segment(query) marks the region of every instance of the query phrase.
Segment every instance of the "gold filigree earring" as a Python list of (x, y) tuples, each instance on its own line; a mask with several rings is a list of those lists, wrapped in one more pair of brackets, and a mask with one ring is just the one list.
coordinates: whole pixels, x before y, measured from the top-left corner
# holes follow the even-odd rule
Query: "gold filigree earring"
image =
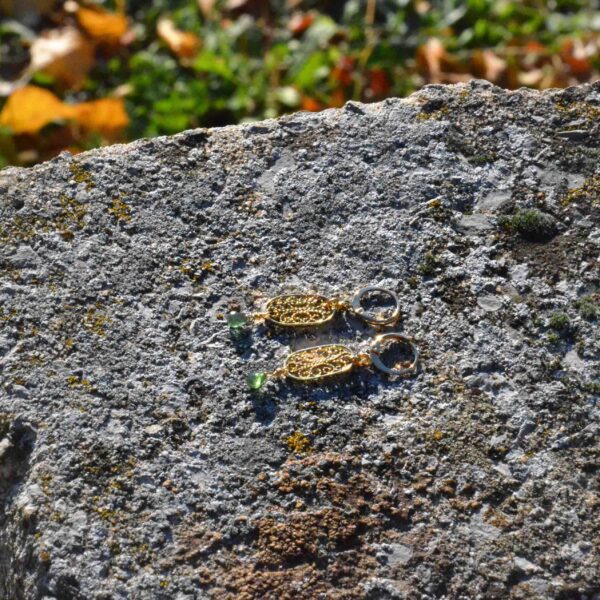
[[(274, 297), (267, 302), (264, 312), (247, 315), (240, 312), (230, 313), (227, 317), (227, 323), (232, 331), (240, 331), (248, 325), (249, 321), (259, 321), (263, 320), (272, 324), (284, 327), (307, 327), (321, 325), (330, 321), (337, 313), (346, 311), (360, 318), (370, 325), (379, 326), (389, 325), (397, 322), (400, 316), (400, 306), (398, 297), (394, 292), (385, 288), (373, 286), (369, 286), (361, 289), (349, 300), (330, 298), (317, 294), (310, 293), (304, 294), (287, 294)], [(393, 305), (384, 311), (366, 310), (362, 305), (364, 298), (370, 294), (377, 294), (391, 299)]]
[[(265, 384), (268, 379), (287, 378), (303, 383), (314, 382), (319, 382), (325, 379), (347, 373), (356, 367), (368, 367), (372, 365), (382, 372), (392, 376), (406, 376), (416, 374), (418, 369), (419, 350), (412, 339), (398, 333), (393, 332), (376, 336), (366, 352), (355, 353), (345, 345), (339, 344), (331, 344), (315, 346), (296, 351), (288, 355), (282, 367), (272, 372), (260, 372), (252, 373), (247, 376), (247, 383), (252, 390), (258, 390)], [(393, 343), (399, 343), (409, 348), (412, 354), (412, 361), (395, 363), (392, 367), (387, 366), (381, 357), (382, 353)]]

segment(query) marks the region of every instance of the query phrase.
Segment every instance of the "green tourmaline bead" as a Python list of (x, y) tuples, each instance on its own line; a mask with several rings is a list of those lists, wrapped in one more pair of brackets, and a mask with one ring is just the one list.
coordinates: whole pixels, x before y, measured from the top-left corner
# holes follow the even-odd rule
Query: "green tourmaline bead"
[(255, 390), (259, 390), (263, 386), (267, 379), (266, 373), (262, 372), (258, 372), (256, 373), (252, 373), (248, 374), (246, 380), (250, 389)]
[(230, 329), (233, 331), (239, 330), (243, 328), (247, 325), (247, 320), (243, 313), (239, 312), (231, 312), (227, 317), (227, 323)]

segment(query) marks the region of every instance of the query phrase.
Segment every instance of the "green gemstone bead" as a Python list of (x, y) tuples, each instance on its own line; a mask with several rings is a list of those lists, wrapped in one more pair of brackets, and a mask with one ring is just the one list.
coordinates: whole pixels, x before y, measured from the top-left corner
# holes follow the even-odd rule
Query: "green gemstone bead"
[(263, 386), (267, 379), (266, 373), (262, 372), (258, 372), (256, 373), (251, 373), (247, 376), (246, 380), (249, 387), (253, 390), (259, 390)]
[(227, 317), (227, 323), (230, 329), (233, 331), (239, 330), (243, 328), (247, 325), (247, 320), (243, 313), (239, 312), (231, 312)]

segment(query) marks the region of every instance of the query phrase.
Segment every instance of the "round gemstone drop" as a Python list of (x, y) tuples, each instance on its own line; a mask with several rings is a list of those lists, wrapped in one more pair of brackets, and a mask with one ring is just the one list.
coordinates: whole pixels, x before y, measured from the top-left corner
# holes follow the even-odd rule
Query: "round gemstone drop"
[(227, 324), (232, 331), (239, 330), (243, 328), (247, 325), (247, 320), (244, 314), (240, 312), (232, 312), (227, 315)]
[(251, 373), (247, 375), (246, 380), (248, 385), (251, 390), (259, 390), (263, 386), (266, 381), (267, 377), (264, 372), (257, 372), (255, 373)]

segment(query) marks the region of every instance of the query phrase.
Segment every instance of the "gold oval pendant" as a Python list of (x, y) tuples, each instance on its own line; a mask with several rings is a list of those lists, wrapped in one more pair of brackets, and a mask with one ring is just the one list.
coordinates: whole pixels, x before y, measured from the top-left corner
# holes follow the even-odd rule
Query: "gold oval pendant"
[(333, 344), (312, 347), (297, 351), (289, 355), (285, 362), (286, 373), (290, 378), (301, 381), (309, 381), (342, 374), (351, 370), (355, 363), (355, 357), (350, 349), (342, 345)]
[(292, 294), (278, 296), (272, 299), (267, 303), (266, 310), (266, 318), (278, 325), (285, 326), (311, 326), (323, 324), (331, 319), (334, 315), (335, 309), (330, 301), (326, 298), (322, 296), (314, 294)]

